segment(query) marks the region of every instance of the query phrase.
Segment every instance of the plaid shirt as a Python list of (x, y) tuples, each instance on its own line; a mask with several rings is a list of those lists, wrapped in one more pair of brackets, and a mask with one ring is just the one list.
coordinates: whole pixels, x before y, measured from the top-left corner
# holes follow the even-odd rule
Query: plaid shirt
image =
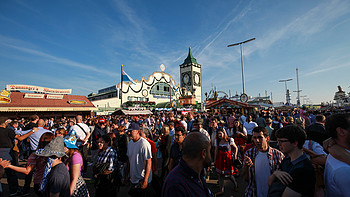
[(99, 152), (99, 154), (97, 160), (97, 164), (109, 163), (110, 164), (108, 168), (109, 171), (113, 171), (117, 165), (117, 153), (112, 147), (108, 147), (103, 153), (103, 151)]
[[(270, 147), (269, 148), (267, 154), (267, 155), (269, 161), (270, 171), (271, 175), (275, 170), (277, 170), (281, 162), (284, 158), (284, 156), (282, 152), (274, 148)], [(255, 176), (255, 169), (254, 165), (250, 168), (250, 177), (248, 185), (245, 192), (245, 196), (248, 197), (255, 197), (257, 196), (257, 192)], [(249, 156), (253, 163), (253, 165), (255, 163), (255, 159), (259, 151), (257, 148), (258, 147), (254, 147), (250, 149), (245, 153), (245, 156)], [(266, 186), (267, 188), (267, 184), (266, 182)]]

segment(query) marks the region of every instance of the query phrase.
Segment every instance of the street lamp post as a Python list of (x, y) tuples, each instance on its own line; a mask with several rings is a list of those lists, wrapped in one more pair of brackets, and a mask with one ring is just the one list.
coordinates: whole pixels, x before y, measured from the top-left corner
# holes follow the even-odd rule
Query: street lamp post
[(287, 82), (293, 80), (291, 79), (286, 79), (284, 80), (279, 80), (279, 82), (284, 82), (285, 83), (286, 97), (286, 103), (287, 105), (290, 104), (290, 98), (289, 93), (287, 87)]
[[(242, 96), (247, 99), (248, 99), (247, 95), (245, 93), (245, 89), (244, 74), (243, 56), (243, 51), (242, 44), (247, 43), (256, 39), (257, 38), (253, 38), (242, 42), (231, 44), (226, 47), (229, 47), (239, 45), (240, 45), (241, 57), (241, 64), (242, 74), (242, 78), (243, 94), (242, 93), (241, 98)], [(242, 98), (241, 99), (242, 101)]]
[(300, 107), (300, 92), (303, 91), (299, 89), (299, 81), (298, 68), (296, 68), (297, 83), (297, 92), (296, 90), (297, 94), (297, 107)]
[(302, 90), (298, 90), (296, 91), (292, 91), (297, 93), (297, 98), (296, 96), (297, 102), (297, 107), (300, 107), (300, 92), (302, 92)]

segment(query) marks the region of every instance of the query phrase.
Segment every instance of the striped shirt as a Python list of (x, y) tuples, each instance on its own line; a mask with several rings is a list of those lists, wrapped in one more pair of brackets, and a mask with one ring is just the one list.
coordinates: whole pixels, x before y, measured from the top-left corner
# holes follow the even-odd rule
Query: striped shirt
[(108, 171), (112, 171), (116, 168), (117, 164), (117, 153), (112, 147), (108, 147), (105, 151), (101, 151), (98, 156), (97, 160), (97, 164), (109, 163)]
[[(275, 170), (277, 170), (281, 162), (284, 158), (284, 156), (282, 152), (274, 148), (270, 147), (269, 148), (267, 154), (268, 159), (269, 161), (270, 171), (271, 175)], [(248, 197), (255, 197), (257, 196), (257, 192), (255, 174), (255, 169), (254, 165), (249, 169), (250, 171), (250, 177), (248, 185), (245, 192), (245, 196)], [(253, 164), (255, 163), (255, 159), (259, 151), (257, 147), (254, 147), (250, 149), (245, 153), (245, 156), (247, 156), (252, 160)], [(266, 187), (268, 187), (267, 183), (266, 182)]]

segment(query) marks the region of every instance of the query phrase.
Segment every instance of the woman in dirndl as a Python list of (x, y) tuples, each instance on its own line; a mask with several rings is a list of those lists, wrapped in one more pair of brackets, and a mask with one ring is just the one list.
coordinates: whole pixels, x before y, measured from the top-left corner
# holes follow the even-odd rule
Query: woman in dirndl
[(214, 143), (215, 149), (215, 153), (214, 157), (216, 166), (216, 171), (218, 175), (220, 190), (216, 195), (220, 195), (224, 194), (224, 181), (225, 175), (228, 175), (230, 179), (233, 182), (234, 186), (236, 192), (237, 190), (237, 183), (234, 176), (238, 171), (236, 167), (234, 165), (234, 161), (237, 157), (237, 153), (238, 149), (233, 139), (228, 137), (225, 130), (221, 128), (217, 131), (217, 135)]

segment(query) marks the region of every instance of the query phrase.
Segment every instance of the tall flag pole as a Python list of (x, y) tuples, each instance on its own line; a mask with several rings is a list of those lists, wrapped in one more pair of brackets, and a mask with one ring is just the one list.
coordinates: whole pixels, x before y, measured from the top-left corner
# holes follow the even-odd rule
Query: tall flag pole
[(126, 82), (130, 82), (135, 85), (136, 85), (136, 84), (132, 78), (123, 70), (123, 65), (121, 65), (121, 108), (123, 108), (122, 105), (122, 99), (123, 89), (122, 91), (123, 87), (123, 84), (124, 80)]
[(121, 97), (120, 102), (121, 100), (120, 108), (123, 109), (122, 104), (122, 98), (123, 94), (122, 96), (123, 92), (123, 89), (122, 91), (123, 87), (123, 63), (121, 66), (121, 84), (120, 97), (121, 95), (120, 99)]

